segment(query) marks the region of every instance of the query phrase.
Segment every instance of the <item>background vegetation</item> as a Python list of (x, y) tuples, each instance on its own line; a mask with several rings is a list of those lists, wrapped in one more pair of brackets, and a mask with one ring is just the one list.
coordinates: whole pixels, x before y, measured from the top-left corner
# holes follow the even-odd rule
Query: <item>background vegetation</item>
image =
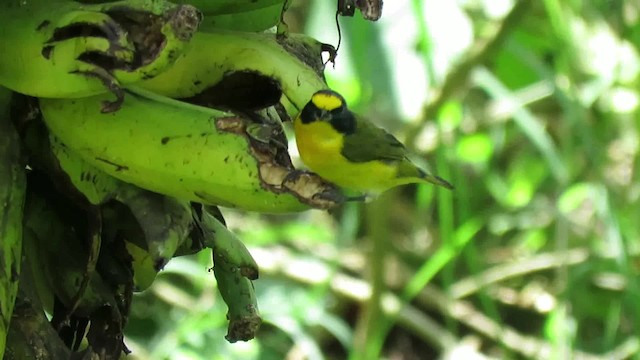
[[(609, 359), (640, 358), (640, 225), (640, 186), (637, 175), (639, 141), (640, 3), (622, 0), (469, 0), (447, 1), (386, 1), (381, 21), (368, 24), (360, 16), (341, 18), (342, 44), (335, 68), (326, 67), (331, 87), (345, 95), (351, 107), (397, 135), (436, 172), (457, 186), (453, 192), (428, 186), (405, 186), (366, 204), (351, 204), (334, 213), (313, 211), (287, 216), (268, 216), (224, 211), (227, 221), (248, 245), (261, 267), (261, 278), (255, 283), (264, 324), (256, 341), (229, 344), (224, 340), (226, 308), (216, 291), (208, 254), (174, 259), (149, 291), (136, 295), (126, 337), (134, 359), (490, 359)], [(326, 43), (337, 44), (334, 1), (295, 1), (287, 16), (292, 30), (310, 33)]]

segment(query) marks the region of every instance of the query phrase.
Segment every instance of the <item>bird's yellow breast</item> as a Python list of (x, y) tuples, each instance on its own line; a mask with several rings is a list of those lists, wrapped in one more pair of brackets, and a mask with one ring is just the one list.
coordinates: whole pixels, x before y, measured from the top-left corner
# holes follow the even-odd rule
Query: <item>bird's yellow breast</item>
[(302, 123), (299, 119), (295, 119), (294, 124), (297, 146), (303, 162), (309, 169), (329, 181), (339, 186), (357, 191), (370, 192), (377, 192), (382, 191), (396, 184), (397, 164), (390, 164), (379, 161), (353, 163), (341, 154), (344, 142), (344, 135), (336, 131), (328, 122), (316, 121), (306, 124)]

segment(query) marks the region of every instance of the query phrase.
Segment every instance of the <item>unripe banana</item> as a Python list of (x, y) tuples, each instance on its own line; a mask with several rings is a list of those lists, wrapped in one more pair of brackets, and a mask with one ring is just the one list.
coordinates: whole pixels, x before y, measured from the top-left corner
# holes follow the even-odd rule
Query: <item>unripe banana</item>
[(7, 55), (0, 57), (0, 84), (18, 92), (32, 96), (59, 98), (70, 98), (83, 97), (110, 91), (118, 97), (116, 101), (105, 104), (105, 111), (115, 111), (122, 100), (121, 84), (130, 83), (155, 76), (173, 63), (196, 29), (202, 15), (194, 8), (189, 6), (178, 6), (163, 0), (136, 0), (111, 2), (103, 4), (89, 5), (69, 0), (52, 1), (48, 0), (5, 0), (0, 5), (0, 21), (2, 33), (0, 37), (0, 53)]
[(9, 105), (11, 92), (4, 88), (0, 88), (0, 135), (1, 139), (0, 144), (0, 300), (0, 358), (2, 358), (5, 348), (5, 343), (18, 289), (18, 280), (20, 273), (21, 258), (23, 237), (22, 230), (23, 208), (26, 190), (25, 165), (21, 156), (20, 143), (18, 136), (9, 118)]
[[(198, 103), (212, 102), (212, 105), (234, 107), (218, 99), (239, 88), (250, 97), (268, 100), (267, 106), (280, 102), (281, 96), (293, 104), (295, 109), (288, 109), (292, 118), (305, 106), (314, 93), (327, 87), (323, 77), (322, 51), (332, 52), (333, 48), (305, 35), (295, 34), (284, 36), (267, 33), (252, 33), (225, 31), (197, 32), (185, 51), (171, 68), (153, 79), (144, 81), (137, 85), (156, 93), (173, 98), (193, 100)], [(257, 87), (256, 82), (253, 78), (245, 79), (249, 76), (260, 77), (262, 87)], [(238, 84), (238, 80), (244, 80), (247, 84)]]
[(188, 4), (196, 7), (205, 15), (215, 15), (236, 13), (240, 13), (272, 6), (279, 5), (281, 9), (286, 0), (173, 0), (177, 4)]
[(119, 111), (109, 114), (100, 114), (95, 105), (105, 97), (99, 96), (74, 100), (39, 99), (45, 122), (53, 135), (88, 163), (114, 177), (145, 189), (184, 200), (264, 212), (288, 212), (305, 210), (311, 207), (326, 209), (337, 205), (344, 200), (340, 191), (314, 174), (298, 172), (291, 165), (285, 151), (254, 140), (246, 134), (248, 120), (232, 114), (192, 105), (147, 93), (132, 93)]
[[(158, 272), (172, 258), (177, 250), (189, 235), (193, 225), (193, 219), (190, 202), (177, 199), (148, 191), (130, 185), (119, 189), (117, 200), (126, 206), (142, 231), (145, 249), (150, 255), (154, 262), (154, 267)], [(125, 239), (133, 240), (133, 236), (129, 236), (125, 231)]]
[(25, 247), (26, 256), (34, 276), (42, 276), (43, 278), (33, 280), (40, 283), (37, 289), (44, 308), (52, 309), (51, 294), (55, 295), (67, 308), (72, 308), (79, 295), (79, 303), (76, 309), (77, 315), (88, 316), (96, 309), (106, 304), (111, 305), (114, 310), (118, 308), (113, 291), (102, 279), (96, 271), (89, 274), (90, 280), (83, 294), (79, 294), (79, 285), (84, 282), (87, 255), (87, 250), (73, 224), (73, 211), (64, 202), (48, 199), (44, 196), (57, 196), (52, 193), (52, 187), (42, 184), (44, 176), (40, 174), (33, 174), (30, 178), (27, 198), (24, 215)]
[(19, 292), (16, 301), (15, 309), (7, 341), (7, 346), (3, 360), (46, 359), (67, 359), (71, 358), (70, 351), (58, 336), (57, 332), (52, 326), (44, 311), (36, 289), (36, 285), (29, 266), (25, 263), (21, 272)]
[(157, 276), (158, 270), (155, 265), (155, 261), (148, 252), (144, 249), (131, 242), (127, 241), (125, 243), (127, 251), (132, 258), (132, 265), (135, 291), (143, 291), (149, 288), (152, 284)]
[(281, 19), (283, 9), (283, 5), (280, 1), (279, 3), (261, 8), (246, 10), (247, 11), (219, 14), (205, 14), (198, 30), (204, 32), (220, 30), (226, 30), (252, 32), (261, 32), (272, 28), (278, 25)]
[(200, 31), (223, 30), (229, 30), (251, 32), (261, 32), (274, 27), (280, 22), (284, 6), (285, 0), (178, 0), (174, 3), (192, 5), (199, 9), (204, 15), (203, 20), (200, 26)]
[(237, 271), (243, 276), (251, 280), (256, 280), (259, 276), (259, 270), (257, 264), (246, 247), (238, 237), (232, 232), (227, 229), (226, 225), (216, 218), (208, 207), (194, 206), (198, 221), (197, 222), (198, 227), (202, 234), (202, 239), (203, 245), (213, 250), (219, 258), (225, 260), (221, 266), (226, 266), (228, 271)]

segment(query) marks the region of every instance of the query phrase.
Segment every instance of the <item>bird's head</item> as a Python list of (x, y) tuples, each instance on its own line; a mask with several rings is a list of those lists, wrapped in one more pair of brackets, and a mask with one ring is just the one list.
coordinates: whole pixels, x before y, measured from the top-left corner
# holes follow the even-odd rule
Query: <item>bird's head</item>
[(337, 131), (344, 134), (350, 134), (354, 132), (356, 127), (356, 121), (353, 113), (347, 107), (346, 101), (341, 95), (334, 91), (330, 90), (321, 90), (313, 94), (311, 98), (302, 111), (300, 115), (300, 119), (303, 124), (309, 124), (316, 121), (324, 121), (330, 123), (333, 128)]

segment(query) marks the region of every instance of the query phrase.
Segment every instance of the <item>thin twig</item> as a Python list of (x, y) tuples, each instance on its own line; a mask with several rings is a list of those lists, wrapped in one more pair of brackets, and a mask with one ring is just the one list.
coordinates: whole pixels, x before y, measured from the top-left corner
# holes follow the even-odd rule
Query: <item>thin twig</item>
[(565, 251), (536, 255), (524, 260), (512, 263), (502, 264), (489, 269), (477, 275), (466, 278), (456, 282), (449, 289), (450, 296), (455, 299), (459, 299), (470, 295), (489, 285), (496, 283), (515, 277), (530, 273), (554, 268), (558, 267), (578, 264), (587, 260), (589, 256), (588, 250), (584, 248), (578, 248)]

